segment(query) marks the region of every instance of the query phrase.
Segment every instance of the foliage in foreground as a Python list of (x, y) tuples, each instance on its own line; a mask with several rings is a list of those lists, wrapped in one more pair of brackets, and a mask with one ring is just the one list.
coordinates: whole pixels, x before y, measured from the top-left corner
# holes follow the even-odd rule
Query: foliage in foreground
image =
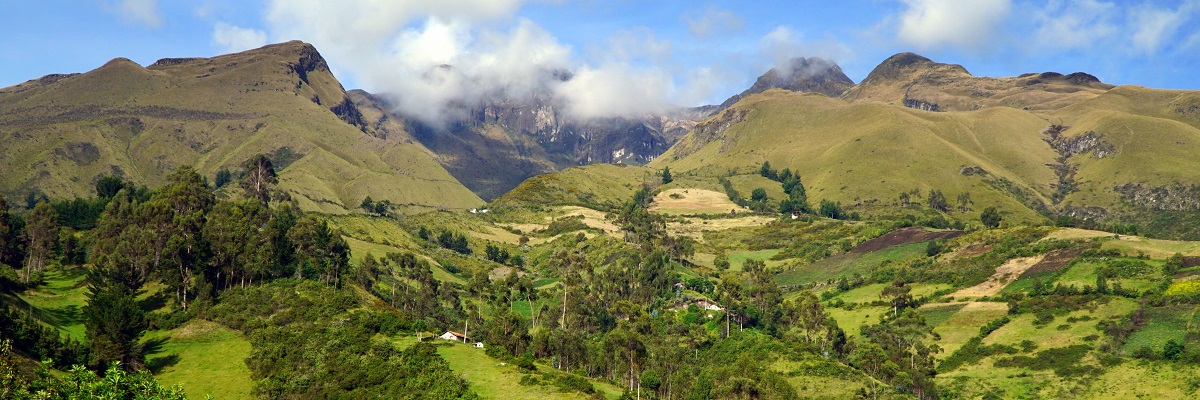
[(7, 341), (0, 343), (0, 398), (13, 400), (36, 399), (129, 399), (156, 400), (187, 399), (181, 386), (165, 387), (158, 384), (148, 371), (142, 370), (135, 373), (128, 373), (117, 363), (112, 364), (102, 377), (80, 365), (76, 365), (66, 374), (60, 377), (50, 373), (48, 365), (44, 365), (38, 370), (35, 378), (30, 381), (20, 374), (11, 353), (11, 342)]
[(455, 375), (437, 354), (432, 344), (419, 343), (400, 352), (387, 340), (375, 340), (377, 333), (391, 334), (409, 323), (389, 312), (361, 310), (354, 294), (310, 281), (282, 280), (264, 285), (227, 291), (219, 304), (212, 311), (216, 320), (247, 335), (254, 349), (247, 363), (256, 382), (255, 395), (267, 398), (327, 398), (470, 399), (476, 397), (463, 379)]

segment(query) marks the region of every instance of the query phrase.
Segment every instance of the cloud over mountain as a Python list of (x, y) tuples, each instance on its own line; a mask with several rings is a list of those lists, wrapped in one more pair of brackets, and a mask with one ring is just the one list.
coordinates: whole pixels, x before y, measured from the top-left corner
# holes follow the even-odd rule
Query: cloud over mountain
[(903, 0), (906, 10), (900, 15), (898, 37), (901, 42), (923, 49), (934, 49), (948, 46), (971, 50), (979, 51), (990, 45), (996, 36), (998, 28), (1009, 15), (1012, 8), (1011, 0), (985, 0), (969, 1), (947, 0)]

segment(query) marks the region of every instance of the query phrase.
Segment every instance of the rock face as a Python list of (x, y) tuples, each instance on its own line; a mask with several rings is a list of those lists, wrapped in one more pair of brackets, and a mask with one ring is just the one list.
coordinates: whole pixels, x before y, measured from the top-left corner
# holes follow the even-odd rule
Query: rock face
[(521, 100), (497, 96), (487, 97), (463, 110), (465, 117), (439, 126), (429, 124), (398, 114), (386, 95), (373, 95), (355, 89), (350, 96), (360, 110), (371, 110), (372, 117), (363, 122), (367, 125), (385, 125), (398, 121), (415, 139), (435, 153), (440, 163), (470, 189), (485, 199), (498, 197), (532, 176), (553, 172), (574, 166), (601, 163), (643, 164), (660, 155), (708, 114), (708, 109), (681, 110), (674, 113), (633, 118), (598, 118), (579, 120), (567, 116), (562, 103), (548, 94), (533, 95)]
[(781, 89), (793, 91), (812, 93), (820, 93), (830, 97), (838, 97), (854, 85), (854, 81), (847, 77), (836, 63), (816, 57), (808, 58), (793, 58), (784, 69), (773, 68), (758, 78), (750, 88), (728, 99), (720, 105), (718, 109), (726, 109), (745, 97), (772, 89)]

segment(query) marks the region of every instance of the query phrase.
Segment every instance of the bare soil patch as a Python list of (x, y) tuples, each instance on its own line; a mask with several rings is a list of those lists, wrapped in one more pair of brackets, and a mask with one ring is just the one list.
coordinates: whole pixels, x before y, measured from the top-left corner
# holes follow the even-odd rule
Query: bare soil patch
[(940, 231), (936, 232), (914, 227), (909, 227), (898, 230), (864, 242), (855, 247), (851, 252), (862, 253), (866, 253), (883, 249), (889, 247), (899, 245), (929, 241), (939, 239), (949, 239), (962, 235), (963, 231)]
[(950, 296), (959, 297), (973, 297), (992, 296), (999, 293), (1002, 289), (1015, 280), (1026, 271), (1043, 260), (1045, 254), (1032, 257), (1016, 258), (1009, 261), (997, 268), (996, 272), (984, 282), (972, 287), (961, 289)]
[(1057, 271), (1068, 265), (1072, 261), (1080, 257), (1084, 249), (1080, 248), (1066, 248), (1052, 251), (1044, 255), (1042, 260), (1021, 274), (1022, 277), (1044, 272)]
[(967, 258), (976, 256), (981, 255), (991, 250), (995, 245), (983, 245), (975, 243), (967, 246), (957, 252), (956, 256), (959, 258)]

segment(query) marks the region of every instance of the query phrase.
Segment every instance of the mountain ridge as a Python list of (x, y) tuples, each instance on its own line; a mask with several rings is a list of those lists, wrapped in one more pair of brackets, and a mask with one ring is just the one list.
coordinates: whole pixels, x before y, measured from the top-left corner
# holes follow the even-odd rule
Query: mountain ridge
[[(362, 121), (362, 116), (315, 47), (295, 41), (209, 58), (165, 58), (145, 67), (119, 57), (87, 73), (48, 76), (0, 89), (0, 129), (7, 131), (0, 139), (5, 151), (0, 156), (0, 166), (15, 172), (0, 180), (0, 190), (17, 199), (32, 192), (59, 197), (91, 194), (92, 183), (100, 174), (113, 174), (149, 185), (161, 184), (170, 170), (188, 164), (210, 178), (220, 169), (240, 170), (240, 164), (257, 153), (285, 154), (294, 159), (276, 161), (280, 166), (280, 188), (307, 209), (338, 213), (351, 211), (366, 195), (414, 208), (469, 208), (483, 202), (440, 167), (420, 144), (394, 133), (390, 139)], [(416, 182), (426, 183), (418, 191), (405, 188)]]

